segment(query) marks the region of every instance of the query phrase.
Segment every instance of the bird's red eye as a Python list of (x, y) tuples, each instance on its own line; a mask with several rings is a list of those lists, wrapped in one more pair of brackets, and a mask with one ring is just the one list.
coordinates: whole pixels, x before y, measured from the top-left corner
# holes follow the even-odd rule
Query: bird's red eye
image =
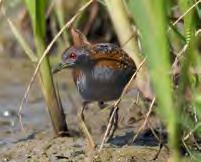
[(69, 58), (74, 59), (76, 59), (77, 55), (75, 53), (71, 53), (69, 56)]

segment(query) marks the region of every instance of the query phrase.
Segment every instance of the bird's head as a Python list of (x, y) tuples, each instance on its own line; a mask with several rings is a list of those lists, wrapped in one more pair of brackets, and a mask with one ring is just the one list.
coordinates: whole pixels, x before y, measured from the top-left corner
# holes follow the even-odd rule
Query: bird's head
[(53, 73), (55, 73), (65, 68), (74, 68), (85, 67), (91, 63), (89, 63), (90, 58), (89, 55), (90, 51), (89, 48), (90, 44), (87, 40), (85, 36), (79, 31), (72, 28), (71, 31), (71, 35), (73, 39), (73, 40), (74, 45), (64, 51), (61, 58), (61, 63), (60, 63), (53, 68)]

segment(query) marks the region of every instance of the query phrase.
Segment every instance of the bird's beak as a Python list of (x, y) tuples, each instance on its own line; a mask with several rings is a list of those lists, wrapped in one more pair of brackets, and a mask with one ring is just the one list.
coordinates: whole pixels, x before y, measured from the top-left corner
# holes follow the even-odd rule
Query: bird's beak
[(63, 69), (72, 67), (72, 63), (60, 63), (56, 65), (52, 68), (52, 72), (55, 73), (56, 73), (62, 70)]

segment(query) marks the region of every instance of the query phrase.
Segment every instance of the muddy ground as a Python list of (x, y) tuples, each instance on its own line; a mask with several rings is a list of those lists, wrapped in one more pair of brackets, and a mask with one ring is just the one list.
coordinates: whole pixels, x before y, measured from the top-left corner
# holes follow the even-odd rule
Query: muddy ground
[(67, 123), (72, 136), (70, 137), (54, 137), (49, 118), (43, 98), (37, 82), (32, 87), (27, 103), (24, 105), (22, 113), (22, 119), (25, 130), (22, 132), (17, 115), (20, 103), (27, 84), (33, 72), (33, 67), (27, 59), (23, 58), (14, 58), (1, 57), (0, 62), (1, 67), (0, 74), (0, 145), (0, 161), (5, 162), (50, 162), (80, 162), (78, 161), (110, 162), (159, 161), (167, 161), (169, 153), (166, 147), (164, 147), (156, 160), (153, 160), (159, 149), (159, 143), (150, 130), (150, 126), (154, 129), (160, 127), (160, 122), (154, 113), (150, 118), (149, 124), (145, 128), (133, 144), (131, 141), (134, 135), (142, 124), (144, 120), (144, 116), (147, 110), (148, 105), (139, 102), (138, 104), (134, 103), (136, 99), (136, 91), (134, 90), (128, 93), (124, 98), (120, 105), (119, 117), (119, 127), (114, 137), (104, 145), (104, 149), (100, 152), (98, 150), (100, 144), (108, 121), (109, 110), (106, 109), (100, 110), (95, 103), (90, 105), (85, 113), (85, 117), (87, 125), (91, 131), (94, 138), (97, 144), (97, 148), (94, 152), (90, 150), (85, 139), (80, 131), (76, 115), (77, 111), (80, 107), (82, 101), (72, 82), (71, 73), (67, 71), (62, 72), (54, 77), (55, 83), (58, 83), (63, 105), (65, 109)]

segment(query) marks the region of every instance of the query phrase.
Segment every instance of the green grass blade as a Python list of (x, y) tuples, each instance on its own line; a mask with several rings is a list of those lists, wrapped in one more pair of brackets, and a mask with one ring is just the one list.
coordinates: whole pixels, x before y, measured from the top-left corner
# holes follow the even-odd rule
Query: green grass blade
[[(56, 93), (53, 81), (50, 64), (49, 63), (49, 59), (47, 55), (43, 60), (40, 66), (40, 78), (41, 88), (48, 108), (49, 114), (51, 118), (53, 128), (56, 135), (63, 135), (68, 131), (63, 110), (62, 105), (59, 101), (58, 97)], [(35, 45), (38, 57), (39, 59), (42, 56), (45, 49), (46, 30), (45, 17), (46, 4), (46, 0), (25, 0), (28, 9), (31, 16), (33, 29), (34, 29), (34, 35)], [(32, 6), (29, 5), (34, 5)]]
[(35, 0), (24, 0), (25, 3), (31, 17), (32, 22), (31, 20), (31, 22), (34, 23), (34, 24), (31, 25), (34, 26), (35, 26), (35, 21), (36, 18), (35, 15), (36, 17), (35, 13), (35, 9), (36, 5)]
[[(61, 28), (64, 26), (65, 22), (65, 18), (64, 13), (67, 13), (63, 11), (65, 10), (64, 9), (63, 6), (62, 6), (64, 2), (62, 1), (64, 0), (59, 0), (55, 1), (55, 11), (56, 15), (59, 25), (60, 29)], [(64, 31), (62, 35), (63, 37), (64, 42), (65, 40), (65, 46), (69, 46), (69, 39), (67, 31)]]
[(20, 32), (17, 28), (13, 23), (14, 22), (11, 22), (8, 18), (7, 20), (9, 25), (13, 33), (17, 40), (20, 44), (23, 49), (32, 62), (36, 62), (37, 61), (37, 57), (36, 56), (29, 45), (28, 45), (26, 41)]
[(179, 161), (178, 140), (178, 135), (179, 135), (177, 131), (178, 127), (177, 122), (178, 115), (177, 114), (177, 109), (173, 106), (172, 95), (172, 90), (170, 78), (168, 74), (170, 70), (170, 65), (167, 38), (166, 34), (167, 29), (165, 1), (159, 0), (148, 1), (146, 0), (129, 0), (128, 6), (140, 31), (142, 35), (142, 44), (144, 48), (147, 59), (149, 65), (151, 77), (153, 83), (154, 89), (159, 105), (160, 112), (167, 125), (169, 136), (169, 144), (172, 151), (172, 158), (175, 161)]
[(186, 42), (185, 36), (183, 36), (183, 34), (174, 26), (170, 23), (169, 25), (170, 27), (178, 37), (178, 39), (179, 37), (181, 41), (184, 45)]

